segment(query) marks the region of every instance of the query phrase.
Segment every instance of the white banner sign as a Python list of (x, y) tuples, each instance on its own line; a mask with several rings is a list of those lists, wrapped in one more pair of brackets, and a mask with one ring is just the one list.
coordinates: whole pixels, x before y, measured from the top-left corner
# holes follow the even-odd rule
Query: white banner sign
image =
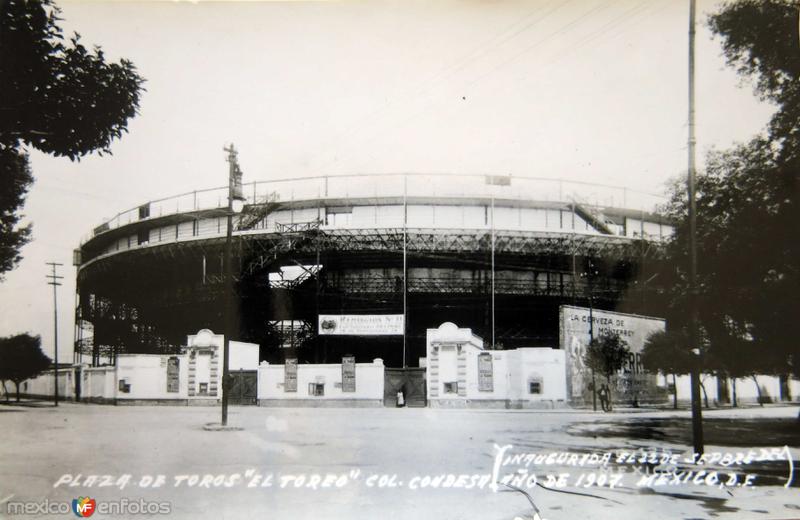
[(319, 335), (360, 335), (364, 336), (385, 335), (402, 335), (404, 331), (404, 315), (319, 315)]

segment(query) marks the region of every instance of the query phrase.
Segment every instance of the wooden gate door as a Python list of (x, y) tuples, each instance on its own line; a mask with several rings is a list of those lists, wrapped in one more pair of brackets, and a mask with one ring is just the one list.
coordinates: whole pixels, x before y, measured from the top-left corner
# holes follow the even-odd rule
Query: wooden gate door
[(231, 371), (230, 374), (232, 378), (231, 383), (231, 389), (229, 397), (229, 403), (233, 405), (257, 405), (257, 371)]
[(426, 368), (408, 368), (406, 371), (407, 380), (406, 405), (410, 407), (427, 407), (426, 379)]
[(427, 404), (425, 374), (425, 368), (385, 368), (384, 405), (387, 407), (396, 407), (397, 403), (397, 392), (404, 391), (405, 396), (405, 404), (409, 407), (425, 407)]

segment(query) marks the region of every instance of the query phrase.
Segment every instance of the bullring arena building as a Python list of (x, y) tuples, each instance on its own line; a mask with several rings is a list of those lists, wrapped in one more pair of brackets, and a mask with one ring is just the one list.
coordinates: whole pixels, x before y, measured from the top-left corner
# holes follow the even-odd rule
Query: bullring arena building
[[(357, 393), (371, 380), (373, 399), (391, 401), (401, 389), (410, 404), (477, 402), (516, 406), (537, 395), (553, 404), (576, 400), (585, 389), (571, 388), (576, 361), (565, 344), (564, 309), (589, 310), (583, 321), (602, 319), (603, 310), (638, 315), (658, 314), (649, 297), (662, 252), (661, 242), (672, 234), (671, 225), (654, 211), (658, 198), (623, 188), (558, 180), (498, 175), (432, 175), (411, 173), (315, 177), (244, 183), (244, 208), (233, 217), (234, 345), (246, 345), (243, 365), (232, 368), (238, 402), (353, 398), (349, 372), (355, 371)], [(219, 398), (221, 332), (225, 330), (223, 254), (226, 240), (227, 188), (194, 191), (143, 204), (97, 225), (76, 251), (77, 291), (74, 362), (86, 370), (77, 382), (86, 398), (90, 371), (126, 370), (151, 356), (160, 359), (149, 362), (165, 373), (149, 382), (113, 378), (114, 399), (132, 398), (144, 386), (160, 386), (146, 398)], [(273, 384), (260, 381), (262, 372), (281, 380)], [(271, 395), (288, 386), (292, 395)], [(201, 389), (199, 369), (207, 375)]]

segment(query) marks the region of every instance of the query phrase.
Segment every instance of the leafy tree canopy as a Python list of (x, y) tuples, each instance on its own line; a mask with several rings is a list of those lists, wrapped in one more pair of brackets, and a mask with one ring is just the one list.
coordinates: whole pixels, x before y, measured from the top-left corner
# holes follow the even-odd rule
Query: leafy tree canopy
[[(800, 277), (797, 260), (800, 256), (800, 242), (797, 227), (800, 217), (798, 210), (797, 171), (784, 166), (773, 154), (766, 140), (758, 138), (749, 143), (724, 152), (709, 154), (706, 172), (697, 178), (698, 305), (703, 337), (707, 347), (722, 352), (728, 347), (738, 349), (740, 342), (761, 347), (760, 364), (769, 357), (776, 372), (799, 356), (792, 316), (800, 316)], [(675, 234), (667, 250), (677, 270), (666, 274), (664, 282), (672, 287), (670, 321), (674, 328), (684, 328), (688, 319), (688, 260), (687, 256), (689, 233), (685, 187), (682, 183), (674, 189), (668, 211), (676, 222)]]
[(693, 355), (690, 351), (688, 337), (683, 331), (671, 331), (658, 331), (649, 335), (645, 342), (642, 354), (642, 363), (645, 369), (654, 373), (659, 371), (666, 374), (689, 374), (692, 366)]
[(604, 333), (598, 338), (594, 338), (587, 347), (584, 353), (584, 362), (586, 366), (609, 379), (618, 371), (623, 367), (630, 354), (630, 352), (626, 342), (617, 333)]
[[(698, 272), (698, 304), (705, 366), (733, 374), (745, 374), (756, 366), (760, 372), (782, 373), (799, 370), (800, 346), (795, 339), (793, 317), (800, 315), (800, 277), (797, 260), (800, 256), (800, 235), (796, 229), (800, 218), (800, 66), (800, 43), (798, 36), (800, 2), (780, 0), (740, 0), (724, 4), (707, 22), (721, 42), (726, 59), (744, 78), (752, 79), (757, 95), (776, 104), (777, 110), (765, 132), (728, 150), (710, 152), (706, 162), (706, 171), (698, 175), (696, 187)], [(665, 209), (677, 225), (668, 252), (677, 270), (663, 275), (665, 286), (672, 287), (670, 321), (673, 329), (685, 329), (688, 318), (688, 206), (685, 181), (679, 181), (673, 188), (670, 202)]]
[(23, 203), (29, 187), (33, 180), (26, 155), (11, 148), (5, 148), (0, 144), (0, 279), (2, 279), (2, 273), (9, 271), (21, 260), (20, 249), (29, 241), (31, 230), (31, 224), (20, 226), (21, 215), (17, 211)]
[(66, 40), (58, 24), (60, 10), (49, 0), (31, 1), (9, 0), (0, 4), (0, 90), (3, 94), (0, 104), (3, 116), (0, 120), (0, 139), (4, 145), (14, 147), (20, 141), (47, 153), (76, 159), (92, 151), (110, 152), (111, 141), (126, 132), (127, 123), (137, 113), (142, 80), (131, 62), (123, 59), (118, 63), (107, 62), (101, 49), (96, 46), (90, 51), (81, 42), (77, 33)]
[(67, 38), (58, 25), (60, 11), (51, 0), (3, 0), (0, 4), (0, 175), (0, 275), (14, 267), (20, 259), (19, 250), (30, 238), (30, 227), (18, 227), (18, 217), (14, 216), (22, 207), (27, 190), (32, 180), (25, 147), (35, 148), (45, 153), (77, 160), (90, 152), (109, 153), (111, 142), (127, 131), (127, 122), (137, 114), (143, 80), (132, 63), (123, 59), (116, 63), (107, 61), (100, 47), (86, 48), (77, 33)]
[(720, 38), (723, 51), (729, 65), (736, 69), (740, 75), (751, 80), (757, 95), (776, 104), (778, 109), (770, 124), (770, 133), (779, 145), (785, 146), (788, 155), (796, 156), (800, 146), (800, 78), (800, 57), (798, 35), (800, 11), (800, 0), (740, 0), (723, 4), (719, 11), (709, 17), (708, 25), (712, 32)]
[(51, 366), (51, 360), (41, 349), (41, 340), (39, 336), (32, 336), (28, 334), (21, 334), (13, 336), (0, 338), (0, 381), (11, 381), (15, 383), (17, 391), (17, 400), (19, 400), (19, 384), (28, 379), (34, 377)]

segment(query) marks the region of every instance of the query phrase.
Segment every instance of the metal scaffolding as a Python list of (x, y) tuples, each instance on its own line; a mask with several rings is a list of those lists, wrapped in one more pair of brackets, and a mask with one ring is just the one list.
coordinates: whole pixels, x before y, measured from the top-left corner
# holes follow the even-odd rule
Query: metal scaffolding
[[(276, 233), (243, 228), (234, 234), (234, 271), (244, 325), (284, 319), (312, 320), (311, 314), (340, 309), (381, 305), (401, 313), (407, 296), (410, 314), (426, 302), (425, 298), (458, 297), (464, 304), (449, 303), (463, 309), (471, 306), (491, 314), (491, 297), (496, 294), (498, 307), (508, 306), (508, 298), (525, 298), (552, 302), (595, 301), (614, 303), (627, 297), (642, 262), (657, 263), (662, 255), (661, 247), (646, 240), (607, 235), (547, 232), (397, 228), (379, 229), (322, 229), (319, 221), (282, 226)], [(224, 237), (209, 238), (153, 244), (93, 259), (83, 264), (78, 274), (79, 308), (76, 314), (78, 336), (75, 350), (91, 357), (93, 363), (112, 362), (120, 352), (175, 352), (183, 340), (182, 336), (202, 326), (220, 328), (219, 303), (223, 291), (221, 262)], [(295, 281), (270, 286), (269, 275), (288, 265), (317, 266)], [(533, 336), (512, 324), (497, 324), (498, 341)], [(604, 267), (604, 275), (591, 284), (581, 275), (588, 261)], [(93, 330), (92, 337), (86, 337), (85, 330)], [(283, 312), (297, 315), (275, 316)], [(487, 256), (493, 250), (494, 262)], [(283, 306), (276, 310), (278, 298)]]

